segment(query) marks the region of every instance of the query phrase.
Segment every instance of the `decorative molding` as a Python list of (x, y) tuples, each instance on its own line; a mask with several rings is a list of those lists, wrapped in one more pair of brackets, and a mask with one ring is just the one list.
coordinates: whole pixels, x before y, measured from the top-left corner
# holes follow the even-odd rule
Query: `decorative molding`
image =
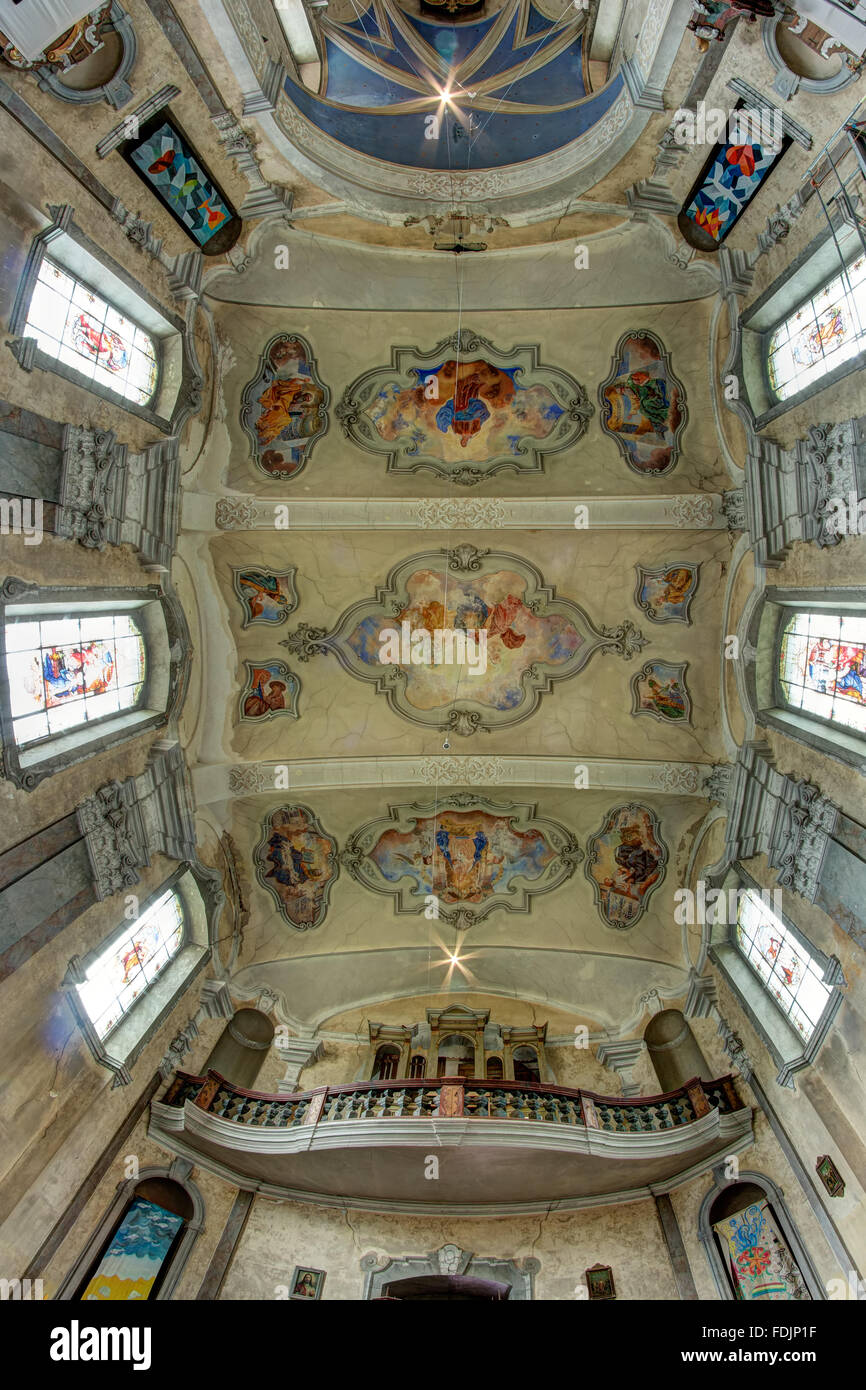
[(747, 1082), (751, 1079), (754, 1069), (754, 1065), (751, 1058), (746, 1050), (741, 1038), (733, 1029), (723, 1015), (719, 1014), (718, 1033), (722, 1040), (722, 1047), (724, 1052), (730, 1059), (733, 1065)]
[(615, 1072), (619, 1075), (622, 1086), (622, 1096), (628, 1099), (642, 1094), (640, 1083), (634, 1080), (633, 1072), (646, 1049), (646, 1044), (642, 1038), (637, 1039), (613, 1040), (600, 1043), (597, 1048), (597, 1059), (607, 1069)]
[(684, 495), (677, 498), (670, 508), (671, 514), (677, 526), (683, 529), (699, 529), (710, 528), (715, 525), (715, 510), (712, 498), (706, 495), (688, 496)]
[(387, 1298), (386, 1290), (389, 1285), (404, 1279), (449, 1276), (463, 1276), (509, 1285), (509, 1301), (531, 1301), (534, 1296), (534, 1278), (541, 1268), (541, 1262), (532, 1256), (517, 1260), (477, 1256), (452, 1243), (447, 1243), (437, 1250), (421, 1256), (392, 1257), (369, 1252), (361, 1258), (360, 1267), (366, 1277), (362, 1296), (365, 1301)]
[(179, 87), (168, 83), (127, 114), (121, 122), (110, 130), (97, 144), (96, 151), (99, 158), (103, 159), (127, 140), (134, 137), (134, 133), (151, 118), (182, 94)]
[(116, 780), (102, 787), (78, 806), (76, 812), (79, 829), (86, 842), (97, 898), (101, 900), (139, 882), (138, 868), (150, 863), (140, 808), (137, 801), (135, 779), (131, 778), (122, 783)]
[(258, 763), (244, 766), (234, 766), (229, 771), (229, 790), (232, 795), (239, 796), (259, 794), (264, 791), (273, 789), (273, 777), (263, 764)]
[(702, 785), (703, 790), (708, 799), (721, 805), (726, 804), (733, 777), (734, 769), (733, 764), (725, 763), (713, 765), (708, 775), (703, 778)]
[(729, 531), (746, 530), (746, 510), (744, 492), (742, 488), (726, 490), (722, 494), (722, 506)]
[(866, 498), (866, 415), (831, 424), (827, 422), (811, 426), (805, 439), (798, 440), (788, 450), (750, 430), (745, 493), (748, 532), (757, 563), (771, 566), (781, 563), (787, 550), (797, 541), (809, 542), (824, 548), (840, 543), (857, 526), (862, 503)]
[(661, 790), (671, 793), (684, 792), (688, 794), (698, 794), (699, 769), (696, 765), (670, 764), (665, 764), (656, 772), (654, 780)]
[(234, 162), (247, 181), (249, 191), (239, 209), (239, 215), (247, 222), (270, 216), (281, 215), (287, 219), (292, 208), (294, 195), (290, 189), (268, 182), (262, 174), (260, 164), (255, 152), (255, 140), (241, 126), (233, 112), (225, 111), (212, 117), (225, 152)]
[(743, 99), (751, 110), (774, 112), (781, 123), (784, 133), (806, 150), (811, 149), (813, 141), (808, 130), (775, 103), (756, 88), (740, 77), (735, 76), (727, 82), (727, 87)]
[(415, 503), (412, 508), (414, 524), (423, 529), (459, 530), (464, 529), (496, 529), (506, 524), (507, 504), (497, 499), (484, 500), (480, 499), (424, 499)]
[(828, 844), (839, 818), (839, 809), (814, 786), (804, 779), (793, 783), (787, 778), (785, 789), (787, 795), (775, 827), (772, 842), (768, 850), (768, 864), (778, 870), (778, 881), (780, 885), (791, 889), (811, 902), (815, 900), (820, 882), (821, 871)]
[(512, 770), (502, 757), (483, 758), (477, 757), (444, 757), (438, 756), (425, 758), (414, 770), (417, 777), (425, 783), (433, 785), (497, 785), (512, 779)]
[(185, 1058), (192, 1049), (194, 1042), (199, 1037), (199, 1030), (195, 1018), (190, 1018), (187, 1023), (172, 1039), (165, 1054), (158, 1064), (157, 1069), (163, 1080), (167, 1080), (170, 1075), (179, 1068)]
[[(60, 100), (77, 105), (91, 104), (103, 100), (117, 109), (121, 109), (132, 99), (133, 91), (127, 80), (133, 70), (137, 56), (137, 40), (131, 16), (114, 0), (108, 11), (107, 23), (110, 30), (117, 35), (121, 45), (121, 55), (119, 63), (111, 77), (96, 87), (79, 89), (70, 87), (62, 81), (61, 72), (56, 65), (49, 63), (37, 65), (35, 71), (41, 89), (47, 91)], [(97, 51), (103, 44), (98, 41), (92, 51)]]
[(252, 529), (256, 526), (255, 513), (256, 499), (252, 497), (222, 498), (217, 499), (215, 511), (215, 520), (217, 528), (223, 530), (239, 530)]

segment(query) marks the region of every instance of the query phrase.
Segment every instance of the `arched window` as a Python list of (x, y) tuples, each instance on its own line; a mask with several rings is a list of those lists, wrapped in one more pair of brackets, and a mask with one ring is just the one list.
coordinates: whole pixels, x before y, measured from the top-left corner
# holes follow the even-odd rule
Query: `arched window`
[(399, 1069), (400, 1053), (399, 1048), (392, 1044), (383, 1044), (377, 1051), (375, 1057), (372, 1080), (389, 1080), (395, 1078)]
[(28, 309), (24, 335), (35, 338), (42, 353), (64, 363), (89, 381), (97, 383), (140, 406), (149, 405), (156, 392), (159, 362), (154, 340), (142, 327), (99, 295), (87, 284), (46, 256), (42, 259)]
[(768, 340), (767, 367), (770, 386), (778, 402), (796, 395), (861, 352), (866, 344), (866, 257), (861, 255), (848, 263), (841, 272), (823, 284), (805, 299), (775, 327)]
[(189, 1171), (189, 1165), (177, 1159), (170, 1169), (143, 1169), (138, 1177), (122, 1185), (101, 1222), (55, 1296), (60, 1300), (105, 1301), (168, 1300), (177, 1284), (193, 1244), (202, 1227), (204, 1207), (200, 1193), (188, 1177), (178, 1180), (173, 1176), (178, 1169)]
[(145, 650), (142, 635), (130, 613), (96, 613), (82, 617), (51, 616), (11, 618), (5, 626), (6, 659), (12, 725), (16, 744), (21, 748), (60, 732), (138, 706), (145, 680)]
[(439, 1044), (437, 1072), (438, 1076), (458, 1076), (471, 1079), (475, 1073), (475, 1046), (470, 1038), (459, 1034), (449, 1034), (441, 1039)]
[(426, 1059), (423, 1055), (417, 1054), (411, 1058), (409, 1073), (409, 1079), (423, 1079), (426, 1075)]
[(540, 1080), (538, 1058), (537, 1054), (534, 1048), (527, 1046), (519, 1046), (513, 1050), (514, 1072), (515, 1080), (537, 1084)]
[(503, 1065), (503, 1060), (499, 1057), (488, 1057), (486, 1064), (486, 1079), (491, 1080), (502, 1080), (504, 1076)]
[(786, 1206), (781, 1192), (770, 1179), (759, 1173), (741, 1171), (740, 1181), (710, 1190), (702, 1204), (699, 1221), (699, 1234), (708, 1256), (720, 1298), (741, 1301), (792, 1301), (821, 1299), (824, 1295), (819, 1279)]
[(184, 915), (181, 899), (175, 891), (169, 889), (135, 920), (107, 941), (87, 968), (84, 982), (77, 985), (78, 996), (100, 1041), (104, 1041), (121, 1020), (149, 989), (162, 969), (181, 949), (184, 931)]
[(97, 1062), (114, 1073), (113, 1086), (129, 1084), (136, 1060), (212, 956), (216, 928), (224, 898), (217, 888), (217, 876), (194, 861), (186, 861), (142, 904), (134, 922), (125, 921), (84, 959), (73, 955), (61, 984), (84, 1040)]
[(823, 968), (809, 951), (802, 938), (794, 935), (761, 894), (748, 887), (739, 898), (736, 932), (737, 946), (787, 1019), (807, 1043), (812, 1038), (824, 1015), (833, 991), (825, 981)]
[(782, 699), (788, 707), (831, 724), (854, 730), (866, 736), (866, 613), (842, 615), (827, 611), (796, 610), (780, 627), (778, 678)]

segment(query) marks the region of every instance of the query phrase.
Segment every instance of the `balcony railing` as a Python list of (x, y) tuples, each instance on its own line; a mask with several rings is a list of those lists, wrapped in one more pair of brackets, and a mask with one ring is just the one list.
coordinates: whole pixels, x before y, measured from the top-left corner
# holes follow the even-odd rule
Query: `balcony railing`
[(182, 1108), (188, 1100), (206, 1113), (252, 1127), (284, 1128), (368, 1119), (454, 1118), (520, 1120), (583, 1127), (611, 1133), (659, 1133), (693, 1123), (715, 1109), (725, 1115), (744, 1108), (729, 1075), (707, 1083), (695, 1077), (678, 1090), (656, 1096), (631, 1099), (600, 1096), (590, 1092), (544, 1084), (449, 1077), (435, 1079), (370, 1081), (286, 1095), (261, 1093), (237, 1087), (213, 1071), (203, 1078), (178, 1071), (162, 1100), (165, 1105)]

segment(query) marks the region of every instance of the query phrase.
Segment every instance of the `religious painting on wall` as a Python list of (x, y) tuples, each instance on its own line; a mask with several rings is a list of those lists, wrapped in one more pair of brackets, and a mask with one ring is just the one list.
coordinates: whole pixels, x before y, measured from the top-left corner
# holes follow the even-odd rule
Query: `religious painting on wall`
[(469, 330), (462, 330), (426, 352), (417, 347), (393, 347), (390, 366), (374, 367), (350, 385), (336, 411), (346, 435), (365, 450), (387, 456), (389, 471), (429, 471), (452, 482), (470, 486), (501, 471), (544, 472), (544, 456), (568, 448), (584, 435), (593, 408), (583, 387), (561, 369), (540, 364), (538, 345), (521, 346), (506, 352)]
[(117, 1301), (149, 1299), (157, 1278), (184, 1224), (182, 1217), (140, 1196), (135, 1196), (81, 1296), (84, 1301)]
[(616, 1298), (615, 1285), (611, 1267), (598, 1263), (585, 1271), (589, 1300), (612, 1300)]
[(634, 926), (646, 908), (650, 895), (663, 879), (668, 856), (667, 848), (660, 837), (659, 821), (650, 809), (636, 802), (610, 810), (600, 831), (589, 839), (585, 869), (585, 874), (593, 886), (596, 904), (605, 923), (617, 929), (627, 929)]
[(294, 582), (296, 572), (295, 568), (279, 573), (261, 570), (254, 567), (241, 568), (235, 567), (233, 571), (233, 587), (241, 602), (243, 613), (242, 627), (246, 628), (257, 623), (279, 624), (283, 622), (298, 606), (298, 597)]
[(816, 1171), (823, 1184), (831, 1197), (843, 1197), (845, 1190), (845, 1183), (830, 1155), (819, 1156), (816, 1166)]
[(679, 457), (679, 440), (687, 419), (684, 386), (673, 373), (669, 356), (659, 338), (649, 331), (634, 331), (621, 336), (615, 351), (610, 374), (599, 388), (602, 430), (615, 439), (628, 466), (638, 474), (658, 476), (668, 473), (675, 467)]
[(697, 587), (699, 571), (699, 565), (686, 562), (674, 562), (657, 568), (636, 566), (637, 579), (635, 594), (637, 604), (651, 621), (659, 623), (672, 622), (690, 623), (689, 609)]
[(632, 714), (639, 715), (646, 714), (665, 723), (690, 724), (691, 702), (685, 683), (686, 663), (673, 663), (656, 660), (647, 663), (632, 680), (633, 705)]
[(615, 628), (597, 629), (577, 603), (558, 597), (531, 563), (512, 553), (478, 549), (466, 543), (453, 549), (424, 552), (399, 562), (375, 596), (348, 608), (331, 633), (302, 625), (280, 644), (301, 660), (333, 653), (351, 676), (373, 684), (399, 715), (413, 722), (467, 736), (514, 724), (530, 716), (554, 682), (575, 676), (598, 650), (608, 650), (628, 660), (646, 641), (628, 620)]
[(429, 805), (390, 806), (388, 815), (367, 823), (349, 837), (342, 859), (355, 879), (373, 891), (393, 896), (396, 912), (424, 913), (434, 895), (438, 918), (465, 929), (500, 907), (514, 911), (531, 911), (533, 897), (550, 891), (568, 878), (584, 856), (571, 833), (558, 823), (536, 816), (533, 806), (517, 804), (502, 805), (459, 793)]
[(295, 1267), (292, 1278), (290, 1299), (299, 1299), (316, 1300), (321, 1298), (324, 1281), (326, 1276), (324, 1271), (306, 1267)]
[(740, 105), (731, 113), (726, 137), (715, 146), (688, 195), (678, 216), (678, 227), (688, 244), (702, 251), (717, 251), (760, 189), (792, 141), (781, 131), (775, 110), (765, 109), (754, 111)]
[(136, 136), (118, 147), (118, 152), (166, 208), (205, 256), (223, 255), (234, 246), (241, 232), (242, 221), (169, 110), (164, 108), (140, 126)]
[(259, 882), (272, 893), (285, 920), (297, 930), (306, 930), (319, 926), (327, 911), (331, 887), (339, 872), (336, 841), (324, 832), (313, 812), (304, 805), (282, 806), (271, 812), (263, 823), (263, 835), (255, 850), (254, 859)]
[(809, 1300), (811, 1296), (784, 1238), (779, 1230), (768, 1202), (764, 1199), (731, 1216), (712, 1224), (719, 1240), (736, 1296), (745, 1301), (760, 1300), (764, 1301)]
[(866, 615), (841, 616), (837, 614), (816, 612), (798, 612), (785, 623), (780, 642), (778, 678), (784, 703), (788, 706), (866, 734)]
[(240, 421), (251, 442), (254, 462), (263, 473), (276, 480), (285, 480), (295, 477), (303, 469), (315, 442), (327, 430), (330, 393), (319, 377), (314, 357), (307, 341), (298, 335), (282, 333), (271, 338), (262, 354), (256, 376), (243, 390)]
[(240, 722), (260, 722), (282, 712), (298, 719), (298, 699), (300, 684), (298, 679), (281, 660), (251, 662), (245, 660), (245, 681), (240, 700)]

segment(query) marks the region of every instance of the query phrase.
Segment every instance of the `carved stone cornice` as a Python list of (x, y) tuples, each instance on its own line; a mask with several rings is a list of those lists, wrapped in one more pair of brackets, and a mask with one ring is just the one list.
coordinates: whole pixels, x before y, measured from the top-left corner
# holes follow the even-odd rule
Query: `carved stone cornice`
[(108, 541), (117, 542), (123, 503), (122, 471), (126, 453), (125, 447), (118, 446), (113, 431), (97, 431), (68, 424), (64, 430), (60, 495), (60, 502), (56, 518), (56, 534), (78, 540), (88, 548), (103, 549)]
[(813, 902), (818, 890), (823, 862), (830, 838), (839, 818), (839, 809), (813, 785), (804, 779), (793, 784), (786, 778), (786, 787), (791, 799), (787, 800), (777, 821), (768, 856), (770, 866), (779, 870), (778, 881), (781, 886), (789, 888)]

